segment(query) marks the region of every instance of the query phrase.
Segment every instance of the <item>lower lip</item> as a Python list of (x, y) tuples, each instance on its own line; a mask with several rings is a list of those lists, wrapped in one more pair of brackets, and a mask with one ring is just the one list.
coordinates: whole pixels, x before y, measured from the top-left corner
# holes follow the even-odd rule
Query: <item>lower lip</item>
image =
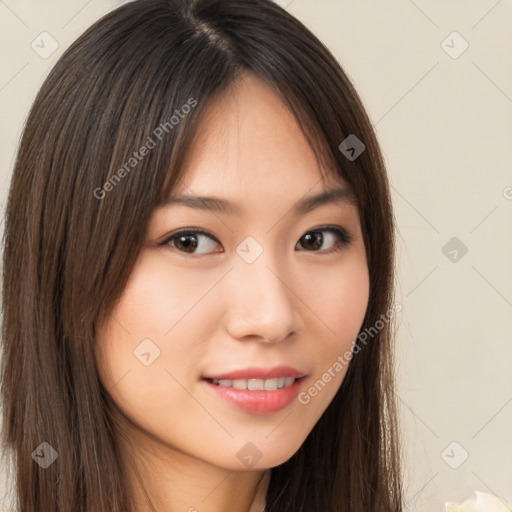
[(293, 384), (287, 387), (274, 390), (241, 390), (228, 387), (222, 387), (214, 384), (206, 380), (202, 380), (207, 389), (216, 394), (217, 396), (241, 410), (248, 413), (255, 414), (270, 414), (282, 410), (293, 402), (299, 393), (301, 385), (302, 378), (295, 380)]

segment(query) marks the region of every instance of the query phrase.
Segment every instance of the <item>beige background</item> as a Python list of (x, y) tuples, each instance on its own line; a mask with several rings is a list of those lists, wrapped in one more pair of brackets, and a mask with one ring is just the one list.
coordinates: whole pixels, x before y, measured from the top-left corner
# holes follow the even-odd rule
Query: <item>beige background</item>
[[(512, 4), (510, 0), (449, 1), (405, 0), (374, 1), (350, 0), (285, 0), (278, 2), (312, 29), (337, 57), (359, 91), (377, 131), (387, 163), (399, 231), (397, 297), (404, 309), (398, 316), (398, 374), (404, 436), (405, 482), (409, 510), (420, 512), (443, 511), (445, 500), (461, 501), (477, 490), (500, 495), (512, 502), (512, 264), (512, 157), (510, 152), (512, 137)], [(0, 99), (2, 112), (0, 128), (0, 203), (3, 211), (18, 140), (31, 102), (48, 71), (69, 44), (103, 14), (121, 3), (114, 0), (64, 1), (0, 0)], [(60, 45), (53, 54), (44, 60), (30, 46), (46, 30)], [(455, 245), (444, 246), (455, 236)]]

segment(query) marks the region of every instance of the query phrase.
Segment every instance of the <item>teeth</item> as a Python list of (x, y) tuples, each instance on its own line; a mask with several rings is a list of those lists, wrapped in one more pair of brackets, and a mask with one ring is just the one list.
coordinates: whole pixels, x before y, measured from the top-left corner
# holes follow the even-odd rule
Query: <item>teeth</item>
[(279, 377), (281, 378), (265, 379), (267, 380), (259, 379), (250, 379), (228, 380), (221, 379), (221, 380), (212, 379), (213, 384), (223, 387), (229, 387), (242, 390), (274, 390), (289, 386), (293, 384), (296, 378), (291, 378)]

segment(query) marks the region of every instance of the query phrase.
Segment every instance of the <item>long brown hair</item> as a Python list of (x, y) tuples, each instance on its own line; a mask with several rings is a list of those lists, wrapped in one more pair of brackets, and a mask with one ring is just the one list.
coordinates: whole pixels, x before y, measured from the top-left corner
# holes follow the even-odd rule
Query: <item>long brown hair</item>
[[(139, 252), (151, 213), (177, 182), (190, 142), (209, 100), (231, 87), (243, 73), (252, 73), (265, 81), (290, 109), (318, 157), (349, 185), (357, 200), (370, 275), (370, 300), (361, 331), (384, 324), (353, 358), (338, 393), (298, 451), (283, 464), (274, 468), (267, 494), (267, 512), (401, 512), (403, 504), (393, 368), (392, 323), (380, 320), (391, 308), (393, 292), (394, 223), (384, 162), (372, 127), (356, 91), (331, 53), (303, 24), (270, 0), (136, 0), (119, 7), (96, 22), (63, 54), (43, 84), (31, 108), (18, 151), (7, 204), (3, 260), (3, 307), (1, 381), (4, 454), (12, 459), (19, 512), (134, 512), (115, 428), (114, 405), (100, 382), (94, 355), (95, 327), (106, 317), (123, 290)], [(337, 148), (352, 133), (366, 146), (358, 158), (350, 159)], [(44, 452), (59, 456), (47, 469), (36, 463), (37, 451)], [(155, 145), (135, 163), (129, 159), (151, 139)]]

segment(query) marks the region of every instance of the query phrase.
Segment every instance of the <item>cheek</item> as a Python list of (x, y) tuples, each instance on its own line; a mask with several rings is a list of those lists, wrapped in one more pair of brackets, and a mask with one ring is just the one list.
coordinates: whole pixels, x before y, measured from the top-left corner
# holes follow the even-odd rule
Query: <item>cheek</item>
[[(212, 292), (225, 272), (223, 268), (214, 269), (173, 265), (160, 252), (142, 251), (133, 268), (126, 286), (106, 323), (97, 331), (98, 362), (105, 387), (122, 400), (127, 396), (134, 401), (138, 396), (147, 408), (147, 395), (151, 390), (159, 394), (169, 394), (169, 383), (176, 384), (169, 374), (175, 375), (179, 380), (195, 378), (199, 373), (197, 361), (202, 361), (209, 339), (220, 321), (219, 303)], [(147, 358), (152, 362), (146, 367)], [(119, 395), (123, 389), (124, 397)]]
[(102, 333), (98, 337), (110, 367), (116, 370), (112, 378), (133, 367), (137, 368), (140, 363), (135, 357), (138, 352), (146, 353), (144, 342), (152, 351), (152, 344), (144, 340), (150, 340), (156, 347), (155, 352), (160, 354), (150, 368), (161, 367), (169, 370), (196, 371), (195, 363), (205, 350), (204, 346), (219, 321), (218, 310), (211, 302), (211, 291), (222, 276), (223, 270), (206, 269), (202, 272), (198, 270), (191, 271), (186, 268), (171, 264), (160, 255), (148, 251), (142, 253), (133, 269), (128, 282)]
[(101, 350), (98, 354), (98, 365), (103, 385), (121, 410), (138, 425), (152, 431), (163, 426), (169, 430), (178, 419), (169, 412), (180, 409), (186, 417), (194, 403), (179, 383), (183, 383), (188, 386), (186, 379), (197, 372), (195, 362), (204, 350), (203, 338), (194, 335), (197, 322), (189, 322), (194, 314), (207, 314), (197, 301), (207, 292), (206, 284), (198, 278), (196, 283), (183, 277), (185, 273), (162, 268), (159, 262), (143, 256), (133, 269), (129, 280), (117, 304), (105, 324), (97, 331), (97, 343)]
[(310, 339), (314, 346), (309, 347), (309, 352), (314, 362), (315, 372), (305, 383), (304, 393), (299, 398), (299, 403), (306, 406), (312, 416), (319, 417), (326, 408), (340, 387), (349, 365), (352, 354), (352, 348), (363, 323), (369, 299), (369, 276), (364, 252), (355, 251), (345, 260), (340, 260), (340, 265), (332, 268), (328, 275), (320, 268), (317, 273), (310, 273), (309, 288), (304, 287), (301, 293), (312, 313), (308, 322), (315, 326)]
[(208, 315), (208, 311), (200, 307), (200, 299), (211, 287), (212, 278), (206, 280), (200, 276), (174, 269), (160, 260), (142, 252), (140, 257), (133, 269), (128, 282), (119, 300), (103, 326), (97, 331), (98, 358), (105, 386), (112, 388), (122, 379), (124, 388), (131, 382), (144, 382), (146, 390), (153, 387), (157, 390), (162, 382), (162, 375), (165, 369), (172, 370), (175, 366), (187, 368), (202, 349), (200, 337), (195, 338), (190, 328), (198, 322), (191, 324), (190, 319), (200, 311), (201, 315)]
[(198, 272), (189, 272), (179, 267), (174, 267), (163, 258), (143, 253), (133, 270), (126, 288), (113, 314), (120, 324), (129, 332), (133, 338), (146, 338), (150, 333), (161, 339), (173, 336), (180, 323), (186, 323), (203, 297), (215, 282), (215, 276)]
[(311, 319), (312, 325), (323, 326), (324, 339), (320, 347), (329, 352), (348, 346), (354, 341), (363, 322), (369, 299), (369, 275), (364, 251), (359, 250), (348, 253), (346, 260), (342, 257), (338, 265), (333, 265), (327, 273), (324, 268), (310, 269), (308, 280), (303, 280), (300, 293), (307, 305), (314, 314), (315, 320)]

